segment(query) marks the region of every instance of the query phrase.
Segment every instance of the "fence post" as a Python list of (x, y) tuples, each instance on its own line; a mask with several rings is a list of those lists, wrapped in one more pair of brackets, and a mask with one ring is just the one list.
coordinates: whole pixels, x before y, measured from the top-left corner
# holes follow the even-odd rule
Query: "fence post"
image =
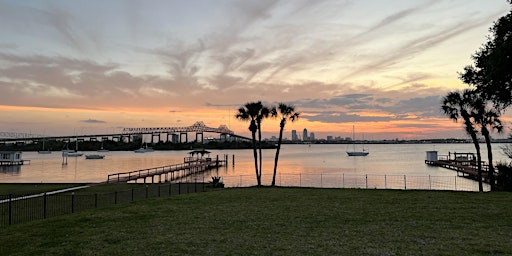
[(343, 172), (342, 177), (342, 188), (345, 188), (344, 183), (345, 183), (344, 174)]
[(240, 178), (239, 187), (242, 187), (242, 175), (240, 175)]
[(146, 199), (148, 199), (148, 185), (146, 185), (145, 189)]
[(365, 184), (367, 190), (368, 188), (368, 176), (366, 173), (365, 178), (365, 183), (366, 185)]
[(457, 176), (454, 176), (454, 183), (455, 187), (454, 189), (456, 192), (457, 188)]
[(12, 194), (9, 194), (8, 212), (8, 224), (11, 225), (12, 223)]
[(46, 219), (47, 213), (47, 196), (46, 191), (43, 195), (43, 219)]
[(323, 173), (321, 173), (320, 177), (321, 175), (321, 185), (320, 183), (321, 186), (319, 187), (323, 188)]
[(71, 197), (71, 213), (74, 213), (74, 199), (75, 195), (73, 191)]
[(301, 173), (299, 173), (299, 187), (302, 187), (301, 182)]
[(429, 176), (429, 190), (432, 190), (431, 181), (431, 177), (429, 174), (428, 178)]
[(404, 175), (404, 190), (407, 190), (406, 179), (406, 175)]
[(384, 175), (385, 187), (386, 190), (387, 188), (387, 177), (388, 176)]

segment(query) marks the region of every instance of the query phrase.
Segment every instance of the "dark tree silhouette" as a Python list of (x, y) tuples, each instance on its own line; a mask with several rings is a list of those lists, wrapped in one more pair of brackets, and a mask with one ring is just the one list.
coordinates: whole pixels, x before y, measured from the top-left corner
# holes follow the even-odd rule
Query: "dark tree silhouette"
[(474, 121), (480, 128), (481, 133), (484, 137), (486, 143), (488, 162), (488, 177), (491, 191), (495, 190), (496, 185), (495, 176), (495, 171), (493, 159), (492, 148), (492, 144), (491, 140), (490, 131), (495, 130), (499, 133), (503, 132), (503, 127), (502, 123), (500, 119), (500, 111), (496, 110), (497, 109), (491, 107), (483, 97), (474, 97), (472, 102), (470, 103), (472, 108), (472, 113), (470, 114)]
[(235, 116), (238, 119), (244, 121), (250, 121), (250, 124), (248, 128), (251, 133), (252, 137), (253, 154), (254, 158), (255, 166), (255, 170), (258, 186), (261, 186), (261, 172), (258, 167), (258, 157), (256, 141), (256, 133), (258, 130), (257, 121), (258, 115), (262, 106), (261, 102), (251, 102), (244, 105), (244, 106), (239, 108)]
[[(476, 87), (477, 91), (487, 100), (492, 100), (495, 104), (496, 109), (502, 109), (506, 108), (512, 104), (512, 13), (512, 9), (508, 14), (498, 19), (490, 29), (491, 34), (486, 42), (472, 57), (474, 65), (466, 66), (460, 76), (461, 80), (465, 83)], [(512, 4), (512, 0), (508, 1)]]
[[(243, 106), (239, 108), (237, 114), (234, 116), (238, 119), (244, 121), (250, 121), (249, 129), (251, 132), (252, 138), (253, 152), (255, 164), (255, 170), (258, 187), (261, 187), (262, 165), (261, 135), (261, 125), (262, 121), (270, 115), (270, 109), (262, 104), (260, 100), (259, 102), (253, 102), (247, 103)], [(256, 137), (256, 133), (258, 133), (258, 142), (257, 144)], [(259, 159), (259, 167), (258, 164), (258, 157)], [(258, 148), (259, 150), (259, 157), (258, 154)]]
[(443, 113), (456, 122), (457, 122), (460, 117), (464, 120), (465, 131), (469, 134), (472, 140), (476, 150), (477, 156), (477, 163), (478, 177), (479, 191), (483, 192), (482, 175), (481, 155), (479, 142), (477, 136), (477, 132), (471, 119), (470, 113), (472, 112), (472, 108), (471, 104), (473, 95), (473, 91), (467, 89), (462, 92), (457, 91), (451, 92), (444, 96), (442, 100), (442, 107)]
[(277, 108), (273, 107), (271, 111), (273, 117), (280, 118), (280, 129), (278, 143), (276, 151), (274, 164), (273, 177), (271, 185), (275, 186), (276, 175), (277, 171), (278, 161), (282, 140), (284, 128), (288, 120), (292, 122), (296, 121), (299, 117), (301, 113), (295, 112), (295, 107), (291, 105), (287, 105), (283, 103), (279, 103)]

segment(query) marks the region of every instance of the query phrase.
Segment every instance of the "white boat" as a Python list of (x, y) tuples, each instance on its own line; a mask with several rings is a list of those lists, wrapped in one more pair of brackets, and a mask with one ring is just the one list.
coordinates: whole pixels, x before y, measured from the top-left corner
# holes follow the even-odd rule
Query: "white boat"
[(40, 154), (50, 154), (53, 153), (49, 150), (45, 150), (45, 140), (43, 140), (42, 149), (42, 150), (37, 152)]
[(64, 151), (63, 149), (64, 154), (69, 157), (78, 157), (83, 156), (84, 153), (80, 152), (78, 152), (78, 140), (77, 138), (76, 143), (75, 150), (73, 151), (68, 150)]
[[(364, 147), (364, 144), (362, 144), (362, 150), (360, 151), (356, 151), (355, 147), (355, 143), (353, 143), (353, 149), (352, 151), (348, 151), (346, 152), (348, 156), (366, 156), (369, 154), (369, 150), (368, 152)], [(355, 136), (355, 132), (354, 127), (353, 125), (353, 129), (352, 140), (354, 141)]]
[(102, 159), (106, 156), (105, 155), (95, 154), (88, 154), (90, 155), (85, 155), (85, 158), (88, 159)]
[(153, 152), (154, 150), (153, 148), (149, 147), (146, 146), (148, 145), (143, 145), (145, 146), (140, 146), (142, 147), (133, 151), (136, 153), (140, 153)]
[(79, 157), (83, 155), (85, 153), (79, 152), (65, 152), (64, 154), (69, 157)]

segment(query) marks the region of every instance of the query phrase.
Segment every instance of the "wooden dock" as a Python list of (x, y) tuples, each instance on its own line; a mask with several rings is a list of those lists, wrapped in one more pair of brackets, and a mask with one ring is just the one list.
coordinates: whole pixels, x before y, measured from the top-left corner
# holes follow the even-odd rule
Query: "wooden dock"
[[(456, 171), (457, 175), (471, 178), (472, 179), (478, 179), (478, 171), (476, 159), (474, 153), (451, 153), (450, 151), (448, 155), (440, 155), (438, 158), (437, 153), (434, 158), (428, 156), (428, 152), (427, 153), (427, 160), (425, 160), (425, 164), (441, 167), (452, 170)], [(484, 179), (488, 171), (488, 165), (482, 161), (482, 174)], [(428, 151), (433, 152), (435, 151)]]
[(106, 183), (116, 183), (143, 180), (145, 184), (148, 178), (151, 178), (151, 183), (155, 183), (155, 178), (157, 178), (157, 183), (172, 181), (181, 179), (191, 175), (198, 174), (208, 170), (220, 167), (226, 163), (227, 159), (223, 160), (207, 158), (203, 158), (185, 157), (183, 163), (150, 168), (127, 172), (116, 173), (108, 175)]

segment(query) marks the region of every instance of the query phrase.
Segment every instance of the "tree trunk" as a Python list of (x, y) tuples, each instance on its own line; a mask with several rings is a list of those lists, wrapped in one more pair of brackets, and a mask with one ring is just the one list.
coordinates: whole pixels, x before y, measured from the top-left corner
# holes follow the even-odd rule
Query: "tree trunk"
[(252, 137), (253, 151), (255, 167), (256, 176), (258, 187), (262, 186), (261, 185), (261, 179), (259, 175), (258, 166), (258, 157), (256, 143), (256, 131), (252, 132)]
[(281, 121), (280, 130), (279, 136), (278, 143), (276, 151), (274, 164), (273, 177), (271, 186), (275, 186), (276, 174), (277, 170), (278, 162), (279, 155), (282, 142), (283, 131), (284, 129), (284, 125), (283, 121)]
[(258, 122), (258, 140), (259, 158), (259, 176), (260, 182), (259, 186), (261, 186), (262, 168), (262, 156), (261, 139), (261, 124), (262, 123)]
[(490, 186), (490, 190), (493, 191), (495, 190), (495, 179), (493, 161), (492, 148), (490, 135), (488, 129), (484, 126), (482, 126), (482, 133), (484, 136), (486, 142), (488, 161), (488, 177)]
[(477, 156), (477, 165), (478, 177), (477, 177), (479, 188), (479, 192), (483, 192), (482, 170), (481, 160), (481, 156), (480, 147), (478, 140), (475, 133), (473, 133), (469, 135), (471, 136), (471, 137), (476, 150)]

